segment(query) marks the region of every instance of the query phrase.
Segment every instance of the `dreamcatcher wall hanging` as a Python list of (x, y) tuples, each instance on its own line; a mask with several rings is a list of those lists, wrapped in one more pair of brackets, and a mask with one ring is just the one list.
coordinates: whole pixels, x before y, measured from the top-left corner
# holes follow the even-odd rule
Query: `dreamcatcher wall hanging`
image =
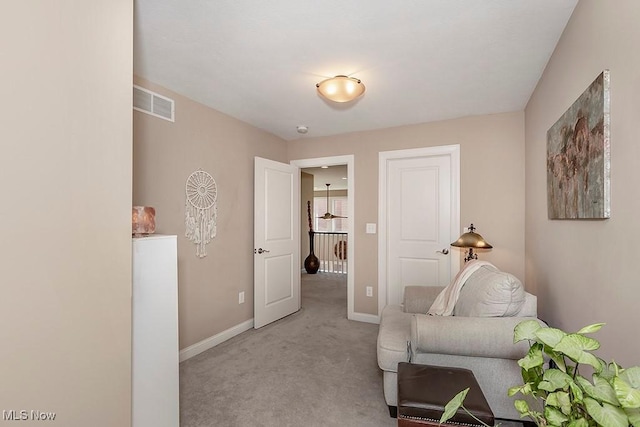
[(217, 204), (217, 186), (215, 181), (211, 175), (200, 169), (191, 174), (186, 180), (185, 223), (186, 229), (185, 236), (196, 245), (196, 255), (200, 258), (206, 257), (206, 245), (216, 236)]

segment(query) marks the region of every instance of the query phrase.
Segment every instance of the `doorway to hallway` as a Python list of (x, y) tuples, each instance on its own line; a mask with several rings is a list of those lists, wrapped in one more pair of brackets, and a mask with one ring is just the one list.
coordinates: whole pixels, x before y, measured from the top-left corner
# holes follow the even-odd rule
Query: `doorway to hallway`
[[(302, 170), (310, 168), (320, 168), (324, 166), (328, 167), (342, 165), (346, 166), (346, 193), (348, 201), (346, 211), (347, 212), (339, 215), (334, 212), (329, 212), (333, 204), (329, 195), (329, 209), (326, 211), (338, 216), (347, 216), (340, 219), (346, 226), (346, 238), (342, 244), (338, 242), (326, 243), (332, 247), (327, 247), (329, 251), (333, 256), (326, 265), (327, 269), (332, 266), (337, 267), (339, 261), (343, 261), (342, 266), (346, 268), (347, 294), (347, 318), (351, 320), (360, 320), (354, 310), (354, 281), (355, 277), (354, 246), (354, 221), (355, 211), (354, 207), (355, 201), (355, 195), (353, 190), (354, 176), (354, 155), (327, 157), (310, 159), (294, 160), (290, 162), (293, 165), (297, 166)], [(301, 227), (306, 226), (308, 231), (308, 219), (305, 214), (301, 219)], [(309, 253), (308, 246), (301, 254), (302, 261)], [(302, 195), (303, 203), (307, 203), (304, 195)], [(321, 216), (312, 211), (312, 216)], [(321, 273), (324, 274), (337, 274), (335, 273)], [(316, 218), (311, 218), (314, 223)], [(301, 274), (306, 274), (303, 269)], [(318, 225), (314, 225), (314, 231)], [(322, 220), (325, 221), (335, 221), (333, 220)]]

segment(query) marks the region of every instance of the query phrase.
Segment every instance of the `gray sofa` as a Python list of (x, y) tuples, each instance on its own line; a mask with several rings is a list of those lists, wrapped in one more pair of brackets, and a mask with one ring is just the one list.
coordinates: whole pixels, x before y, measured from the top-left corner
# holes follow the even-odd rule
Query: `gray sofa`
[(508, 388), (522, 383), (521, 370), (516, 361), (527, 353), (528, 347), (526, 341), (513, 345), (513, 331), (515, 326), (523, 320), (537, 318), (537, 301), (535, 296), (526, 292), (518, 279), (491, 266), (482, 266), (466, 280), (454, 308), (453, 316), (431, 316), (426, 314), (435, 299), (444, 287), (405, 286), (403, 305), (387, 305), (382, 312), (377, 344), (378, 365), (383, 372), (384, 395), (392, 413), (397, 405), (397, 364), (402, 362), (466, 368), (472, 370), (496, 417), (506, 419), (519, 419), (519, 414), (514, 407), (514, 398), (506, 396)]

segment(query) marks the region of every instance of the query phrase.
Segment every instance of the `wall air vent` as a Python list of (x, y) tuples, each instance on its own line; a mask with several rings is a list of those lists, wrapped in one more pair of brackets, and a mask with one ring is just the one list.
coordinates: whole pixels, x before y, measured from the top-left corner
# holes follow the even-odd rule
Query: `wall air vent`
[(153, 116), (174, 122), (174, 100), (168, 98), (134, 84), (133, 89), (133, 109), (142, 112), (149, 114)]

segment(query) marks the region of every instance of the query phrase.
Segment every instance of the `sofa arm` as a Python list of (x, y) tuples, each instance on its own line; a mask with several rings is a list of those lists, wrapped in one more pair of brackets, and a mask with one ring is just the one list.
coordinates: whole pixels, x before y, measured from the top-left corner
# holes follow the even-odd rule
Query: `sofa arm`
[(411, 323), (411, 344), (412, 358), (415, 354), (422, 353), (457, 355), (475, 357), (497, 358), (517, 360), (523, 357), (529, 350), (528, 342), (513, 343), (514, 328), (519, 323), (525, 320), (535, 319), (544, 325), (543, 321), (529, 317), (490, 317), (486, 318), (478, 317), (434, 316), (415, 314)]
[(404, 298), (403, 302), (404, 312), (409, 313), (415, 313), (426, 314), (429, 309), (437, 297), (444, 288), (441, 286), (419, 286), (409, 285), (404, 287)]

